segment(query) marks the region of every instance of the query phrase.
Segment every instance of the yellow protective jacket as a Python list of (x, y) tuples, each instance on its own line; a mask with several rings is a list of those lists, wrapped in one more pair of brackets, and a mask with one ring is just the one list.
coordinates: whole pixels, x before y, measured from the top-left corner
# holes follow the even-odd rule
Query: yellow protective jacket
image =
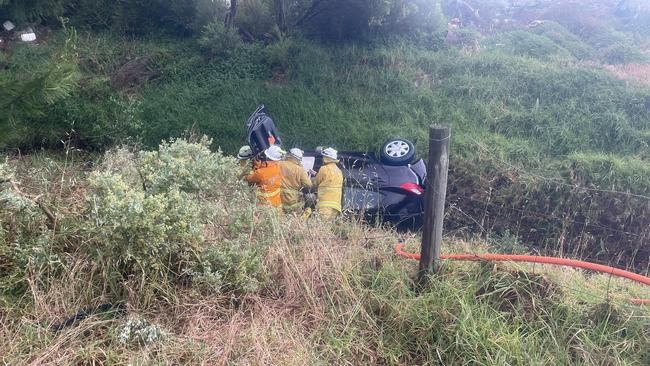
[(325, 159), (325, 163), (319, 170), (316, 176), (315, 186), (318, 188), (318, 197), (317, 210), (320, 210), (324, 208), (330, 208), (336, 210), (337, 212), (341, 212), (342, 191), (343, 181), (343, 176), (341, 171), (336, 164), (339, 161), (334, 161)]
[(307, 173), (302, 166), (297, 160), (289, 158), (288, 160), (279, 162), (282, 179), (282, 184), (281, 197), (283, 209), (286, 211), (290, 211), (301, 210), (304, 205), (304, 200), (302, 192), (303, 189), (308, 189), (312, 187), (312, 183)]
[(281, 207), (281, 199), (280, 195), (281, 189), (281, 174), (278, 162), (272, 161), (256, 163), (255, 168), (245, 179), (249, 183), (257, 185), (257, 195), (259, 204), (267, 204), (276, 207)]

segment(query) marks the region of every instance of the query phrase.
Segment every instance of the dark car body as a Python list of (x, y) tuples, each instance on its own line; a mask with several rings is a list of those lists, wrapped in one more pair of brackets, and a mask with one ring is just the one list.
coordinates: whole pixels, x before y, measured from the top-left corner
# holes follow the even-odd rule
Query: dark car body
[(272, 119), (268, 115), (264, 106), (265, 105), (260, 105), (251, 115), (247, 121), (246, 125), (247, 131), (247, 141), (255, 156), (261, 153), (270, 146), (274, 144), (282, 145), (282, 142), (277, 132), (277, 129)]
[[(422, 225), (424, 206), (424, 184), (426, 176), (426, 167), (423, 160), (419, 159), (412, 164), (393, 166), (384, 164), (373, 153), (349, 152), (339, 152), (339, 165), (344, 177), (343, 201), (342, 205), (344, 212), (357, 214), (370, 221), (378, 219), (403, 227), (411, 227), (416, 228)], [(318, 171), (322, 163), (322, 157), (314, 151), (306, 151), (303, 160), (303, 166), (308, 170)]]
[[(353, 152), (338, 152), (339, 164), (344, 177), (343, 201), (342, 205), (344, 212), (358, 215), (369, 221), (380, 220), (394, 224), (402, 228), (417, 228), (421, 226), (423, 221), (424, 201), (424, 192), (426, 173), (426, 165), (422, 159), (412, 159), (407, 162), (386, 162), (386, 158), (373, 153)], [(247, 123), (247, 140), (255, 155), (261, 154), (263, 150), (274, 143), (280, 145), (281, 141), (275, 125), (266, 112), (264, 106), (260, 106), (251, 116)], [(318, 150), (304, 152), (303, 167), (307, 170), (318, 171), (322, 164), (322, 157)]]

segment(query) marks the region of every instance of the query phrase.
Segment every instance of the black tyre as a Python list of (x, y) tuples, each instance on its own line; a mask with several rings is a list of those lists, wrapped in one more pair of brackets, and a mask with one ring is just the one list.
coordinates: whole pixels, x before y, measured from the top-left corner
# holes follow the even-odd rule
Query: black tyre
[(405, 165), (411, 162), (415, 155), (415, 148), (412, 142), (408, 140), (400, 138), (391, 138), (382, 144), (380, 156), (382, 162), (387, 165), (396, 166)]

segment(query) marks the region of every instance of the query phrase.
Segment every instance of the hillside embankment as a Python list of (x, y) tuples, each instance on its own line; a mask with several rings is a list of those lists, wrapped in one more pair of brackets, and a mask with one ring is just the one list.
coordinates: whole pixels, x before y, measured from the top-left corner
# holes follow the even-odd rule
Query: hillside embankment
[[(208, 59), (191, 43), (174, 40), (131, 40), (89, 33), (75, 34), (74, 63), (83, 82), (66, 97), (24, 123), (17, 124), (1, 137), (5, 147), (22, 146), (21, 152), (39, 147), (60, 148), (64, 142), (86, 151), (106, 148), (123, 141), (154, 147), (160, 139), (181, 135), (189, 129), (218, 138), (216, 147), (232, 153), (243, 143), (244, 121), (257, 103), (265, 103), (288, 145), (309, 149), (319, 145), (332, 145), (342, 150), (375, 151), (388, 136), (400, 136), (414, 140), (421, 156), (426, 154), (426, 126), (432, 122), (449, 124), (453, 130), (448, 229), (461, 233), (519, 237), (519, 241), (543, 253), (588, 258), (646, 273), (648, 266), (650, 172), (647, 165), (650, 112), (650, 89), (642, 84), (621, 79), (607, 68), (581, 58), (598, 56), (594, 48), (555, 23), (545, 23), (529, 31), (480, 38), (480, 49), (462, 46), (433, 51), (411, 43), (401, 42), (370, 46), (366, 45), (323, 46), (306, 40), (290, 40), (270, 45), (244, 44), (226, 58)], [(58, 57), (71, 34), (59, 31), (38, 45), (17, 45), (9, 59), (9, 70), (18, 77), (30, 69), (46, 68), (52, 57)]]
[[(419, 33), (388, 33), (324, 40), (302, 28), (279, 35), (266, 29), (244, 37), (216, 21), (200, 26), (192, 23), (181, 33), (176, 24), (158, 25), (137, 2), (121, 4), (134, 16), (148, 21), (121, 24), (116, 17), (102, 17), (107, 24), (95, 22), (97, 14), (113, 9), (100, 7), (93, 14), (76, 5), (66, 10), (70, 18), (30, 23), (38, 37), (34, 43), (19, 42), (16, 30), (2, 34), (0, 87), (3, 91), (0, 148), (11, 156), (44, 149), (59, 150), (69, 146), (97, 153), (121, 144), (155, 147), (162, 140), (192, 132), (208, 134), (218, 142), (211, 148), (233, 153), (243, 144), (244, 120), (258, 104), (264, 103), (275, 120), (287, 145), (308, 149), (327, 144), (342, 150), (376, 151), (383, 140), (396, 135), (415, 141), (420, 156), (426, 156), (426, 133), (429, 123), (447, 123), (453, 132), (447, 229), (458, 235), (507, 238), (518, 243), (503, 250), (514, 251), (521, 245), (541, 253), (590, 259), (647, 273), (650, 265), (650, 163), (650, 87), (647, 83), (649, 42), (648, 13), (636, 2), (569, 2), (541, 1), (479, 2), (469, 1), (442, 1), (441, 16), (427, 19)], [(268, 15), (246, 4), (235, 23), (243, 33), (271, 24)], [(159, 8), (171, 19), (202, 5), (193, 9)]]

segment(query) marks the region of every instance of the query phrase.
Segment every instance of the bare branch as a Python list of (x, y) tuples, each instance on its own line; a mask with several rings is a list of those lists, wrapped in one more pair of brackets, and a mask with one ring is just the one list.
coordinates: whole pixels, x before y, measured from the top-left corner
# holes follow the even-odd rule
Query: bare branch
[(13, 189), (16, 193), (29, 200), (39, 207), (40, 210), (44, 213), (48, 220), (48, 228), (54, 229), (57, 220), (56, 216), (52, 212), (44, 203), (40, 201), (41, 195), (35, 196), (33, 197), (21, 191), (19, 187), (18, 188), (18, 183), (10, 179), (9, 181)]

